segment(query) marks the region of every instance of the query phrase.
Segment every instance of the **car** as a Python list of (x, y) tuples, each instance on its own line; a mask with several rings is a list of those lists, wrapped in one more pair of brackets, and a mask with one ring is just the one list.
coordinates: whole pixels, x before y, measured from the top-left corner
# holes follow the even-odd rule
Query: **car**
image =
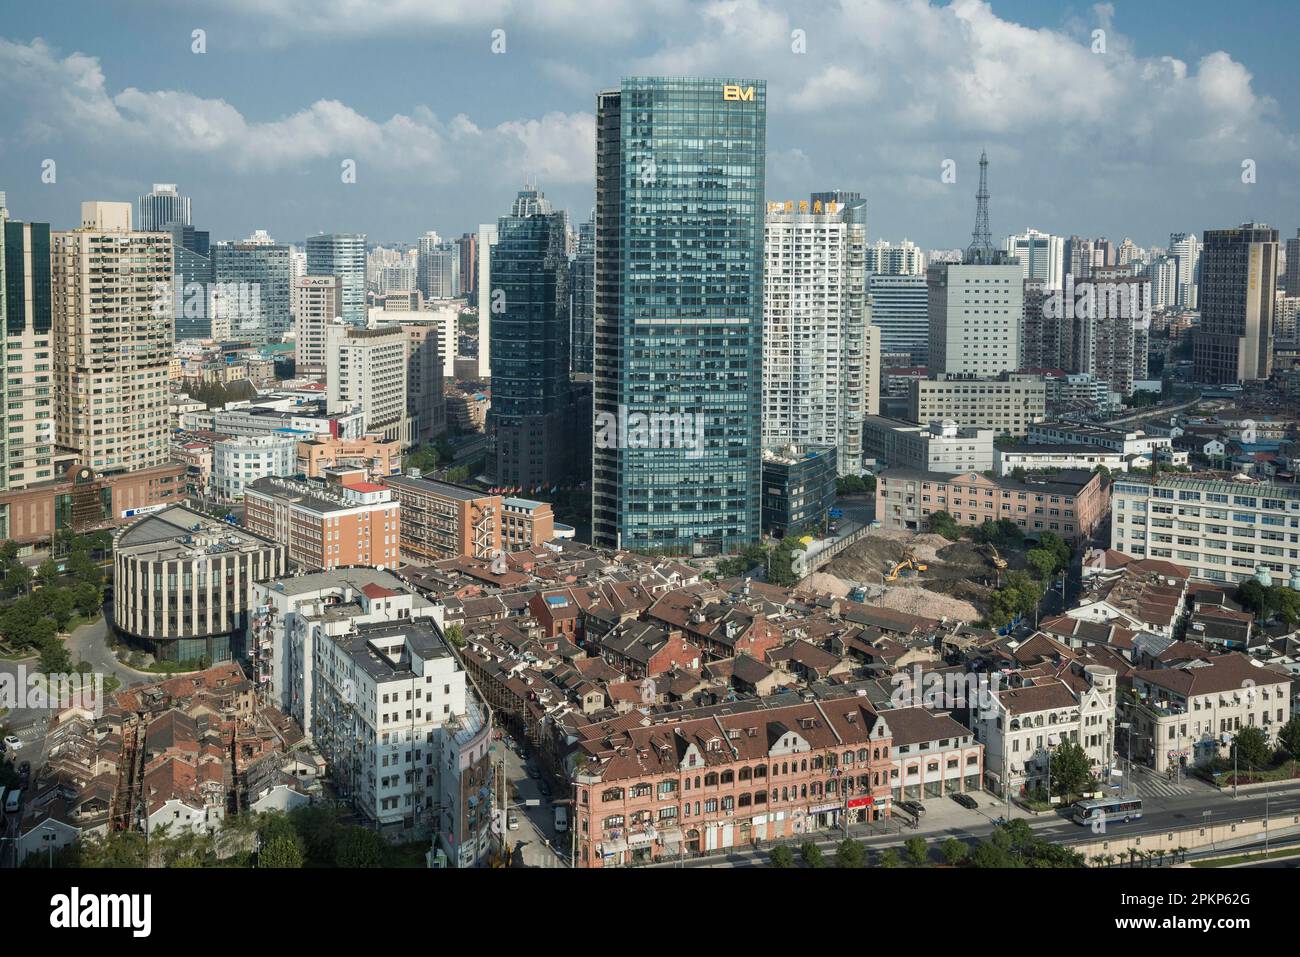
[(926, 811), (925, 806), (918, 801), (905, 800), (898, 802), (898, 806), (917, 817), (925, 816)]
[(507, 826), (509, 830), (518, 830), (520, 826), (517, 814), (513, 811), (508, 813), (507, 822)]
[(23, 746), (22, 741), (15, 735), (11, 734), (6, 736), (3, 740), (7, 750), (12, 751), (19, 751)]
[(548, 783), (544, 781), (540, 781), (538, 787), (540, 794), (544, 797), (549, 799), (552, 794), (552, 790)]
[(966, 793), (955, 793), (951, 795), (953, 800), (961, 806), (967, 809), (974, 810), (978, 808), (978, 804), (976, 800)]

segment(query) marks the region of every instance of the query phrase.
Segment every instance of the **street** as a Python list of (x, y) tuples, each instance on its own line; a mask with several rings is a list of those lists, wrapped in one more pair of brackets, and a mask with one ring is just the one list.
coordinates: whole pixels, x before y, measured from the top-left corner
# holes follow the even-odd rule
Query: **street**
[[(563, 867), (569, 865), (569, 832), (557, 836), (554, 826), (554, 805), (539, 791), (540, 782), (528, 776), (525, 759), (519, 757), (512, 748), (504, 748), (504, 741), (496, 741), (493, 746), (505, 750), (507, 788), (506, 799), (508, 812), (513, 811), (518, 819), (519, 829), (505, 832), (514, 866), (541, 867)], [(564, 796), (551, 781), (552, 798)]]

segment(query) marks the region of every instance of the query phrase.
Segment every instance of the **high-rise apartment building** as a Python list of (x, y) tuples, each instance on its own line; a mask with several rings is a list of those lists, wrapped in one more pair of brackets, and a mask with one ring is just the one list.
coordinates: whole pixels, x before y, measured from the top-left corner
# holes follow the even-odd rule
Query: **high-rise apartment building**
[[(597, 96), (596, 325), (594, 355), (594, 404), (597, 424), (614, 425), (598, 433), (593, 455), (593, 539), (596, 544), (634, 549), (732, 551), (757, 541), (760, 531), (763, 254), (766, 88), (760, 79), (625, 78), (620, 88)], [(684, 416), (691, 428), (649, 444), (620, 424), (651, 414)]]
[(436, 232), (430, 231), (420, 238), (418, 246), (417, 273), (416, 286), (426, 299), (433, 300), (454, 298), (461, 294), (461, 277), (462, 247), (455, 242), (444, 242)]
[(491, 272), (491, 252), (497, 241), (497, 226), (493, 224), (481, 224), (479, 228), (476, 246), (477, 262), (476, 278), (477, 284), (477, 377), (485, 382), (491, 375), (490, 358), (490, 328), (494, 297)]
[(468, 298), (477, 294), (477, 245), (478, 239), (476, 233), (463, 233), (455, 242), (459, 252), (460, 294)]
[(332, 414), (359, 409), (363, 415), (363, 431), (382, 433), (386, 439), (410, 443), (406, 398), (406, 335), (400, 327), (360, 328), (343, 323), (333, 323), (326, 329), (326, 386), (327, 412)]
[(1064, 242), (1062, 250), (1062, 269), (1064, 274), (1074, 276), (1076, 280), (1085, 279), (1090, 276), (1095, 260), (1095, 244), (1093, 240), (1083, 238), (1077, 235), (1072, 235)]
[(1199, 285), (1201, 264), (1202, 244), (1193, 233), (1173, 233), (1170, 237), (1168, 253), (1177, 262), (1177, 280), (1176, 305), (1182, 309), (1199, 309)]
[(212, 262), (215, 281), (209, 305), (214, 328), (218, 327), (226, 334), (215, 338), (231, 337), (255, 342), (278, 342), (291, 327), (290, 306), (292, 295), (289, 246), (274, 242), (265, 230), (257, 230), (250, 238), (237, 242), (221, 242), (212, 248)]
[(1205, 231), (1200, 261), (1200, 300), (1201, 322), (1194, 339), (1193, 354), (1195, 380), (1204, 383), (1238, 383), (1267, 380), (1272, 370), (1273, 325), (1279, 233), (1263, 224), (1248, 223), (1235, 228)]
[(1151, 283), (1149, 278), (1134, 276), (1128, 267), (1098, 266), (1093, 269), (1091, 281), (1076, 285), (1068, 278), (1064, 297), (1072, 302), (1069, 314), (1057, 321), (1070, 326), (1071, 362), (1066, 368), (1069, 372), (1086, 373), (1109, 383), (1110, 390), (1126, 398), (1134, 392), (1134, 383), (1147, 378), (1151, 311)]
[(1162, 310), (1176, 308), (1178, 301), (1178, 260), (1173, 256), (1160, 256), (1153, 259), (1144, 269), (1144, 273), (1152, 282), (1152, 309)]
[(139, 197), (139, 230), (144, 232), (167, 231), (173, 226), (192, 226), (190, 198), (179, 194), (176, 184), (156, 184), (150, 192)]
[(1050, 289), (1060, 289), (1063, 283), (1064, 239), (1029, 227), (1024, 234), (1008, 236), (1004, 244), (1004, 250), (1009, 256), (1019, 259), (1023, 270), (1023, 279), (1042, 279)]
[(334, 275), (339, 281), (341, 317), (349, 324), (364, 326), (366, 321), (366, 240), (365, 234), (349, 233), (345, 234), (324, 234), (308, 237), (305, 243), (307, 272), (311, 275)]
[(55, 443), (78, 452), (81, 464), (101, 474), (122, 473), (164, 464), (169, 460), (170, 425), (168, 372), (174, 340), (174, 320), (171, 308), (158, 308), (159, 289), (170, 289), (174, 267), (170, 234), (132, 230), (130, 203), (83, 202), (80, 228), (51, 235)]
[(904, 239), (901, 243), (896, 244), (881, 240), (868, 244), (865, 250), (865, 267), (868, 275), (907, 276), (924, 276), (926, 271), (926, 257), (924, 252), (911, 241)]
[[(878, 412), (879, 394), (868, 389), (869, 380), (878, 381), (879, 336), (870, 331), (871, 313), (864, 287), (863, 253), (866, 243), (864, 226), (846, 221), (846, 211), (835, 203), (816, 200), (792, 212), (794, 204), (769, 203), (765, 232), (762, 437), (764, 448), (830, 446), (837, 448), (839, 474), (859, 474), (862, 467), (862, 423), (865, 416)], [(867, 368), (874, 356), (876, 371)]]
[(583, 474), (585, 465), (574, 446), (577, 436), (586, 434), (587, 422), (577, 423), (576, 397), (569, 379), (570, 347), (570, 299), (565, 220), (533, 185), (519, 192), (510, 215), (499, 219), (496, 243), (491, 252), (491, 272), (494, 294), (499, 293), (500, 310), (493, 314), (490, 329), (492, 403), (489, 413), (489, 429), (496, 437), (495, 477), (504, 485), (528, 487), (568, 480)]
[(304, 276), (295, 281), (295, 375), (319, 375), (325, 373), (327, 329), (340, 317), (339, 282), (334, 275)]

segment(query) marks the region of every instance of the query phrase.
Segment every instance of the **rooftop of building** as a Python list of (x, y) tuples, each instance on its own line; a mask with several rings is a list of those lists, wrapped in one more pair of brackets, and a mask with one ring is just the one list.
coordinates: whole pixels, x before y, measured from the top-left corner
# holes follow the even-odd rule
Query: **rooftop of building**
[(341, 650), (350, 656), (355, 665), (376, 681), (381, 681), (413, 677), (413, 662), (418, 659), (424, 661), (452, 657), (452, 653), (431, 618), (415, 618), (396, 622), (367, 623), (358, 625), (354, 631), (334, 639)]
[(336, 568), (331, 570), (288, 576), (265, 583), (265, 587), (277, 593), (291, 597), (345, 587), (370, 594), (367, 589), (380, 588), (399, 594), (412, 594), (411, 589), (393, 573), (366, 566)]
[[(390, 505), (395, 503), (385, 501), (367, 503), (351, 497), (348, 493), (365, 494), (365, 490), (352, 486), (332, 486), (316, 480), (303, 480), (271, 476), (257, 479), (245, 486), (245, 493), (262, 494), (295, 504), (315, 512), (324, 514), (366, 506), (370, 504)], [(377, 487), (373, 491), (385, 491), (384, 487)]]
[(395, 475), (385, 477), (385, 485), (398, 489), (405, 489), (437, 495), (455, 500), (469, 502), (492, 497), (491, 493), (453, 484), (420, 477)]
[(120, 531), (115, 539), (114, 553), (135, 556), (147, 554), (154, 560), (183, 559), (232, 552), (248, 552), (282, 547), (237, 526), (210, 517), (181, 505), (172, 505), (143, 517)]

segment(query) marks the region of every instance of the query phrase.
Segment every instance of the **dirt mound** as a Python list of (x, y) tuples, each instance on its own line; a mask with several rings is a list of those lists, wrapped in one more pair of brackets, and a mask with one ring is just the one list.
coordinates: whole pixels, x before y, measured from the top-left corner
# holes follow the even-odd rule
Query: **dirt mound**
[(872, 603), (891, 609), (933, 618), (946, 618), (970, 623), (982, 619), (982, 614), (971, 602), (924, 587), (909, 584), (889, 587), (883, 596)]
[(813, 590), (818, 593), (829, 593), (837, 597), (847, 597), (850, 590), (850, 585), (842, 579), (832, 574), (818, 571), (810, 575), (800, 583), (801, 587)]

